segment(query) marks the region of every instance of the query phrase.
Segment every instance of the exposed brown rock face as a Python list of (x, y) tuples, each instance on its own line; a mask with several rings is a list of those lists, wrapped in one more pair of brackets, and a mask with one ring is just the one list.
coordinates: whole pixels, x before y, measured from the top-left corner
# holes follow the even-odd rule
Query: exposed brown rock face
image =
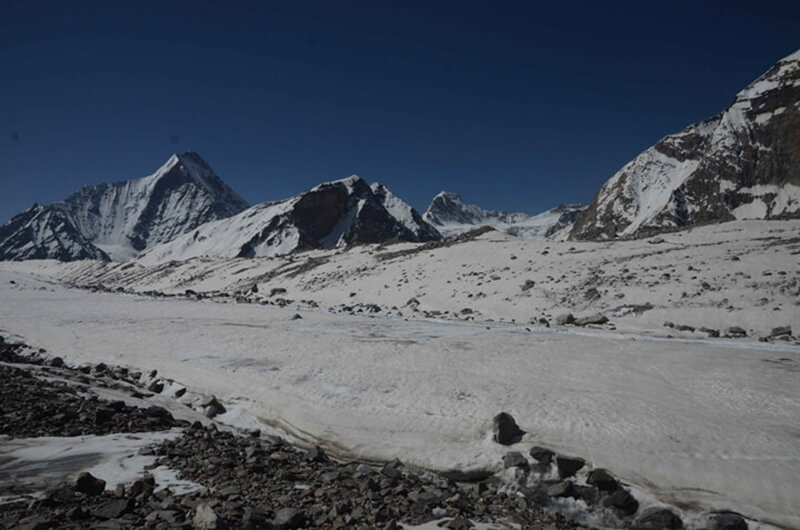
[(719, 115), (690, 126), (680, 133), (668, 136), (627, 164), (602, 187), (588, 208), (576, 222), (570, 234), (571, 239), (604, 239), (618, 237), (639, 237), (692, 225), (736, 219), (779, 219), (800, 217), (800, 50), (780, 61), (737, 95), (732, 105)]

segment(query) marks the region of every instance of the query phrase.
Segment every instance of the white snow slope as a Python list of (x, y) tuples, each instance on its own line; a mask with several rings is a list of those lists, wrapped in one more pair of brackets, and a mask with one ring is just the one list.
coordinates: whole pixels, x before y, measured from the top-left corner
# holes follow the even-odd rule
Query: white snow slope
[[(514, 449), (526, 451), (534, 442), (586, 457), (593, 467), (606, 467), (629, 482), (652, 491), (656, 498), (692, 510), (732, 509), (763, 522), (800, 529), (800, 378), (800, 348), (796, 341), (759, 342), (754, 339), (716, 339), (660, 327), (663, 320), (718, 327), (741, 324), (751, 335), (768, 333), (771, 326), (789, 325), (798, 330), (799, 222), (735, 222), (666, 236), (664, 242), (566, 243), (523, 241), (493, 232), (460, 244), (372, 246), (271, 259), (202, 259), (147, 268), (140, 264), (30, 262), (0, 263), (0, 327), (69, 360), (118, 363), (150, 370), (223, 399), (234, 423), (278, 426), (300, 441), (319, 444), (336, 453), (368, 459), (398, 458), (433, 469), (468, 470), (499, 467), (505, 449), (488, 440), (492, 416), (508, 410), (528, 433)], [(281, 297), (302, 300), (281, 308), (220, 298), (202, 301), (90, 292), (63, 287), (60, 280), (167, 292), (259, 289), (239, 300), (267, 303)], [(581, 314), (603, 308), (616, 325), (592, 329), (511, 324), (568, 308)], [(343, 302), (356, 310), (374, 302), (382, 307), (378, 316), (333, 314), (310, 307), (341, 309)], [(474, 322), (423, 319), (438, 309), (453, 318), (476, 318)], [(647, 301), (656, 307), (637, 316), (630, 307)], [(587, 300), (588, 277), (601, 297)], [(533, 279), (535, 286), (521, 290), (524, 279)], [(468, 301), (475, 314), (461, 314)], [(278, 286), (287, 292), (270, 296)], [(413, 296), (420, 302), (403, 306)]]
[(524, 213), (511, 213), (487, 210), (477, 205), (464, 203), (460, 195), (443, 191), (436, 195), (423, 214), (423, 219), (432, 225), (443, 235), (447, 237), (456, 236), (483, 226), (490, 226), (496, 230), (525, 239), (547, 239), (560, 230), (568, 227), (577, 215), (586, 208), (580, 205), (560, 206), (532, 216)]

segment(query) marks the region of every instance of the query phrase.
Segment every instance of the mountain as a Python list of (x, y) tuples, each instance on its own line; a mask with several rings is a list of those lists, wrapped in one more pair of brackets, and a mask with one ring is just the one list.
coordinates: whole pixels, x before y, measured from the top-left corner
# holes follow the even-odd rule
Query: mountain
[(348, 178), (321, 184), (303, 193), (281, 201), (258, 204), (230, 218), (208, 223), (171, 241), (148, 250), (142, 257), (142, 261), (152, 263), (174, 260), (183, 260), (201, 256), (236, 257), (265, 257), (283, 255), (299, 250), (343, 247), (351, 244), (376, 243), (397, 240), (416, 242), (433, 240), (441, 237), (437, 231), (422, 220), (418, 213), (380, 184), (369, 185), (360, 177), (354, 175)]
[(719, 115), (692, 125), (679, 133), (667, 136), (632, 160), (603, 185), (584, 214), (577, 220), (569, 236), (574, 239), (598, 239), (645, 236), (662, 231), (699, 224), (737, 219), (773, 219), (800, 218), (800, 50), (783, 59), (735, 96), (734, 102)]
[(472, 204), (465, 204), (460, 195), (444, 191), (436, 195), (424, 213), (423, 218), (445, 236), (454, 236), (481, 226), (491, 226), (497, 230), (525, 239), (546, 239), (558, 231), (570, 225), (585, 207), (578, 205), (562, 205), (534, 216), (521, 213), (510, 213), (487, 210)]
[(207, 222), (228, 217), (247, 208), (247, 203), (228, 187), (196, 152), (188, 152), (181, 155), (174, 155), (152, 175), (140, 179), (85, 187), (67, 197), (64, 201), (47, 206), (36, 205), (15, 217), (0, 229), (0, 260), (11, 260), (53, 258), (65, 261), (83, 259), (98, 259), (125, 260), (156, 244), (168, 241)]

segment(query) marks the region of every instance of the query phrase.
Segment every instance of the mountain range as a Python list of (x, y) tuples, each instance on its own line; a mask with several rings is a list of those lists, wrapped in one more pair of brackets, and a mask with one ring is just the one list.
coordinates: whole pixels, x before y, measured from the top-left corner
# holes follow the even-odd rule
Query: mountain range
[(0, 259), (9, 260), (50, 258), (68, 261), (82, 259), (127, 260), (151, 246), (168, 241), (207, 222), (225, 218), (244, 210), (249, 205), (224, 183), (198, 154), (192, 152), (173, 156), (152, 175), (139, 179), (84, 187), (72, 194), (63, 201), (46, 206), (35, 204), (0, 228)]
[(800, 218), (800, 50), (780, 61), (735, 96), (734, 102), (720, 114), (667, 136), (629, 162), (601, 187), (588, 207), (577, 205), (560, 206), (536, 215), (487, 210), (472, 204), (465, 204), (457, 193), (440, 192), (421, 215), (380, 183), (369, 184), (357, 176), (325, 183), (290, 198), (250, 206), (221, 180), (197, 153), (175, 154), (152, 175), (140, 179), (84, 187), (60, 202), (45, 206), (35, 204), (0, 227), (0, 260), (45, 259), (71, 260), (92, 259), (123, 261), (139, 256), (150, 261), (178, 260), (201, 256), (244, 257), (274, 256), (307, 249), (338, 248), (353, 244), (399, 241), (422, 242), (459, 234), (484, 225), (526, 239), (564, 238), (592, 240), (639, 237), (701, 224), (739, 219), (771, 219)]
[(738, 219), (776, 219), (800, 217), (800, 49), (780, 61), (735, 96), (734, 102), (720, 114), (690, 126), (679, 133), (667, 136), (632, 160), (603, 185), (583, 215), (578, 218), (570, 233), (572, 239), (605, 239), (619, 237), (635, 237), (700, 224)]
[(484, 209), (477, 205), (464, 203), (460, 195), (443, 191), (435, 196), (423, 215), (423, 219), (435, 227), (443, 236), (455, 236), (481, 226), (490, 226), (499, 231), (525, 239), (545, 239), (552, 236), (560, 230), (571, 225), (586, 207), (581, 205), (562, 205), (533, 216), (523, 213), (509, 213)]

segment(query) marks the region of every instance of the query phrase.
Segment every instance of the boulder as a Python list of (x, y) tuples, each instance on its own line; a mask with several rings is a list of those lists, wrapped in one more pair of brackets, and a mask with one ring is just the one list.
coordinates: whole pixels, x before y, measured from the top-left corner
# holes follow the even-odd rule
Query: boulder
[(574, 315), (570, 313), (561, 314), (557, 316), (554, 320), (557, 325), (565, 325), (573, 323), (575, 319)]
[(502, 445), (510, 445), (519, 441), (525, 433), (521, 430), (512, 416), (505, 412), (501, 412), (493, 418), (493, 440)]
[(587, 479), (587, 484), (594, 485), (601, 491), (612, 492), (619, 487), (618, 481), (606, 470), (602, 468), (598, 468), (589, 472)]
[(727, 329), (727, 336), (737, 338), (747, 337), (747, 332), (743, 328), (736, 326), (732, 326)]
[(224, 414), (226, 411), (225, 407), (221, 404), (215, 396), (211, 396), (203, 399), (200, 404), (203, 409), (205, 415), (209, 418), (213, 418), (220, 414)]
[(225, 526), (219, 517), (208, 503), (201, 503), (196, 507), (195, 514), (192, 520), (193, 527), (197, 530), (220, 530), (226, 527)]
[(651, 507), (644, 511), (644, 513), (638, 517), (634, 523), (634, 526), (645, 529), (662, 530), (668, 529), (671, 530), (683, 529), (683, 523), (680, 517), (670, 510), (665, 508), (655, 507)]
[(716, 514), (710, 517), (706, 526), (706, 530), (748, 530), (748, 525), (744, 518), (735, 513), (722, 513), (720, 514)]
[(630, 492), (621, 487), (603, 500), (603, 506), (614, 509), (624, 515), (632, 515), (638, 510), (639, 504), (637, 500), (630, 494)]
[(291, 530), (303, 527), (307, 521), (307, 517), (304, 511), (302, 510), (291, 508), (284, 508), (277, 511), (273, 523), (281, 530)]
[(787, 335), (791, 335), (792, 331), (791, 326), (779, 326), (781, 327), (776, 327), (771, 330), (769, 337), (772, 338)]
[(529, 468), (529, 464), (528, 461), (522, 453), (516, 451), (512, 451), (505, 454), (503, 457), (504, 466), (506, 469), (514, 467), (525, 469)]
[(552, 450), (539, 446), (533, 446), (529, 452), (530, 456), (536, 460), (541, 464), (546, 466), (550, 464), (555, 454)]
[(556, 498), (571, 497), (575, 497), (575, 492), (573, 483), (566, 481), (562, 481), (551, 486), (547, 488), (547, 494), (551, 497)]
[(559, 476), (562, 479), (574, 476), (577, 472), (585, 466), (585, 460), (581, 458), (558, 455), (556, 458), (556, 462), (558, 470)]
[(118, 499), (103, 503), (93, 511), (95, 516), (102, 519), (116, 519), (129, 512), (134, 508), (135, 504), (133, 499)]
[(87, 472), (82, 472), (77, 477), (74, 490), (90, 496), (96, 496), (102, 494), (105, 489), (106, 482), (103, 480), (95, 477), (91, 474)]
[(601, 325), (606, 323), (610, 320), (603, 314), (598, 313), (593, 315), (583, 317), (575, 319), (574, 323), (576, 326), (597, 325)]

